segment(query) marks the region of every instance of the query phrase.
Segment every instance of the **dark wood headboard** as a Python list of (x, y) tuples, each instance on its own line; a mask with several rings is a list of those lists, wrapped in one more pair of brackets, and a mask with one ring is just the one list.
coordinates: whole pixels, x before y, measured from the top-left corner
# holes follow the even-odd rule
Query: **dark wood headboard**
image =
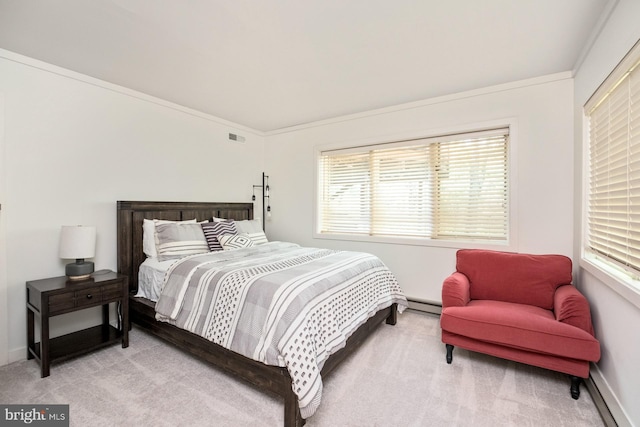
[(137, 291), (138, 277), (138, 270), (140, 265), (146, 257), (143, 251), (143, 219), (189, 220), (194, 218), (199, 221), (203, 221), (213, 217), (241, 220), (253, 219), (253, 203), (184, 202), (121, 201), (117, 201), (117, 268), (119, 273), (127, 275), (129, 279), (130, 291)]

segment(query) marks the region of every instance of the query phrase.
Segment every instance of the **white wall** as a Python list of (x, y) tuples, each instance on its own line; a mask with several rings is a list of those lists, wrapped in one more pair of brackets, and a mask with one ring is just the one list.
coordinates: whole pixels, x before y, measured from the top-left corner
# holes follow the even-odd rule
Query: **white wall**
[[(7, 327), (8, 321), (8, 304), (7, 297), (6, 274), (5, 237), (4, 222), (2, 216), (2, 211), (0, 208), (0, 367), (8, 362), (8, 331)], [(4, 168), (4, 95), (0, 90), (0, 205), (4, 200), (4, 185), (5, 181)]]
[(314, 184), (314, 147), (328, 144), (387, 138), (391, 140), (401, 135), (431, 134), (452, 129), (474, 128), (475, 124), (513, 119), (517, 122), (517, 133), (513, 141), (516, 152), (517, 174), (512, 177), (515, 184), (517, 222), (515, 250), (534, 253), (558, 253), (572, 256), (573, 246), (573, 83), (569, 72), (556, 75), (392, 108), (299, 127), (268, 136), (266, 144), (266, 171), (270, 175), (272, 218), (267, 223), (269, 238), (297, 242), (305, 245), (367, 251), (377, 255), (394, 271), (408, 298), (441, 302), (441, 285), (444, 278), (455, 270), (455, 249), (434, 247), (313, 239)]
[[(9, 360), (25, 357), (25, 280), (64, 275), (64, 262), (56, 256), (60, 225), (86, 224), (97, 226), (98, 236), (95, 260), (96, 269), (116, 269), (116, 200), (251, 201), (252, 184), (260, 182), (263, 163), (264, 138), (248, 129), (128, 90), (0, 50), (0, 93), (4, 94), (4, 164), (1, 218), (6, 252), (6, 286), (0, 278), (0, 296), (5, 290), (8, 297), (8, 326), (0, 323), (0, 329), (8, 330)], [(95, 313), (74, 313), (56, 317), (52, 323), (52, 336), (76, 327), (99, 323), (98, 309)], [(228, 141), (229, 131), (246, 137), (246, 143), (237, 143)]]
[[(624, 297), (618, 292), (621, 288), (613, 281), (604, 277), (584, 264), (580, 271), (580, 287), (591, 303), (596, 335), (601, 342), (602, 356), (594, 376), (603, 392), (609, 394), (608, 403), (614, 403), (615, 416), (623, 422), (629, 422), (633, 425), (640, 425), (640, 370), (637, 365), (640, 360), (640, 334), (638, 330), (640, 323), (640, 293), (631, 298)], [(583, 132), (583, 105), (634, 44), (640, 39), (640, 2), (636, 0), (620, 0), (575, 76), (575, 124), (576, 214), (575, 221), (577, 237), (582, 236), (583, 218), (583, 193), (586, 183), (582, 176), (584, 147)], [(577, 260), (581, 253), (581, 239), (576, 238), (575, 254)]]

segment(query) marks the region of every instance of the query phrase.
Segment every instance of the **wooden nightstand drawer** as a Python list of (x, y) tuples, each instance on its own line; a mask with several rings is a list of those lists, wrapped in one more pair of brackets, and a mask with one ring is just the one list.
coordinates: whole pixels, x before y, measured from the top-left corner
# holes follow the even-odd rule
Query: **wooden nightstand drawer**
[(102, 304), (102, 291), (100, 287), (93, 288), (87, 289), (80, 291), (75, 291), (75, 297), (76, 307), (85, 307), (94, 305), (98, 305)]
[(51, 295), (48, 300), (49, 302), (49, 313), (53, 315), (55, 313), (71, 309), (75, 307), (75, 295), (72, 291), (68, 293), (59, 294), (55, 295)]
[[(103, 295), (102, 288), (98, 286), (90, 288), (51, 295), (48, 299), (49, 303), (48, 304), (50, 316), (70, 311), (77, 308), (87, 308), (91, 306), (100, 305), (103, 303)], [(121, 285), (116, 283), (115, 285), (121, 290)], [(117, 299), (117, 297), (112, 296), (111, 299)]]
[(122, 284), (118, 283), (112, 283), (114, 284), (107, 285), (102, 287), (102, 299), (103, 303), (110, 301), (116, 300), (122, 298), (123, 289), (122, 288)]

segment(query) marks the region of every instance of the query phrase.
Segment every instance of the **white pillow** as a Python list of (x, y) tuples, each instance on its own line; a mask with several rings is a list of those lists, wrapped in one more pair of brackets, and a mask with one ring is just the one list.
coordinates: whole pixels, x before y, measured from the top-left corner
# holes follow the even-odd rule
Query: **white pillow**
[(249, 238), (253, 241), (255, 245), (263, 244), (268, 242), (267, 238), (262, 228), (260, 219), (255, 219), (251, 220), (247, 220), (235, 221), (236, 229), (239, 234), (247, 234)]
[(155, 227), (157, 221), (158, 224), (169, 223), (192, 223), (196, 222), (196, 219), (183, 221), (179, 221), (159, 220), (155, 219), (151, 220), (147, 219), (143, 219), (143, 251), (147, 257), (153, 258), (157, 258), (156, 239), (156, 232)]

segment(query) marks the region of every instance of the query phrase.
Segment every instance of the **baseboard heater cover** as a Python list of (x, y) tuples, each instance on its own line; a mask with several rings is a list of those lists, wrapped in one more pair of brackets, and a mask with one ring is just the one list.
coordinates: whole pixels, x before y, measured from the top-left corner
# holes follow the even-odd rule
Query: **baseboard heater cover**
[(408, 298), (408, 306), (412, 309), (429, 313), (434, 314), (440, 315), (442, 311), (442, 304), (432, 301), (416, 299), (412, 299)]

